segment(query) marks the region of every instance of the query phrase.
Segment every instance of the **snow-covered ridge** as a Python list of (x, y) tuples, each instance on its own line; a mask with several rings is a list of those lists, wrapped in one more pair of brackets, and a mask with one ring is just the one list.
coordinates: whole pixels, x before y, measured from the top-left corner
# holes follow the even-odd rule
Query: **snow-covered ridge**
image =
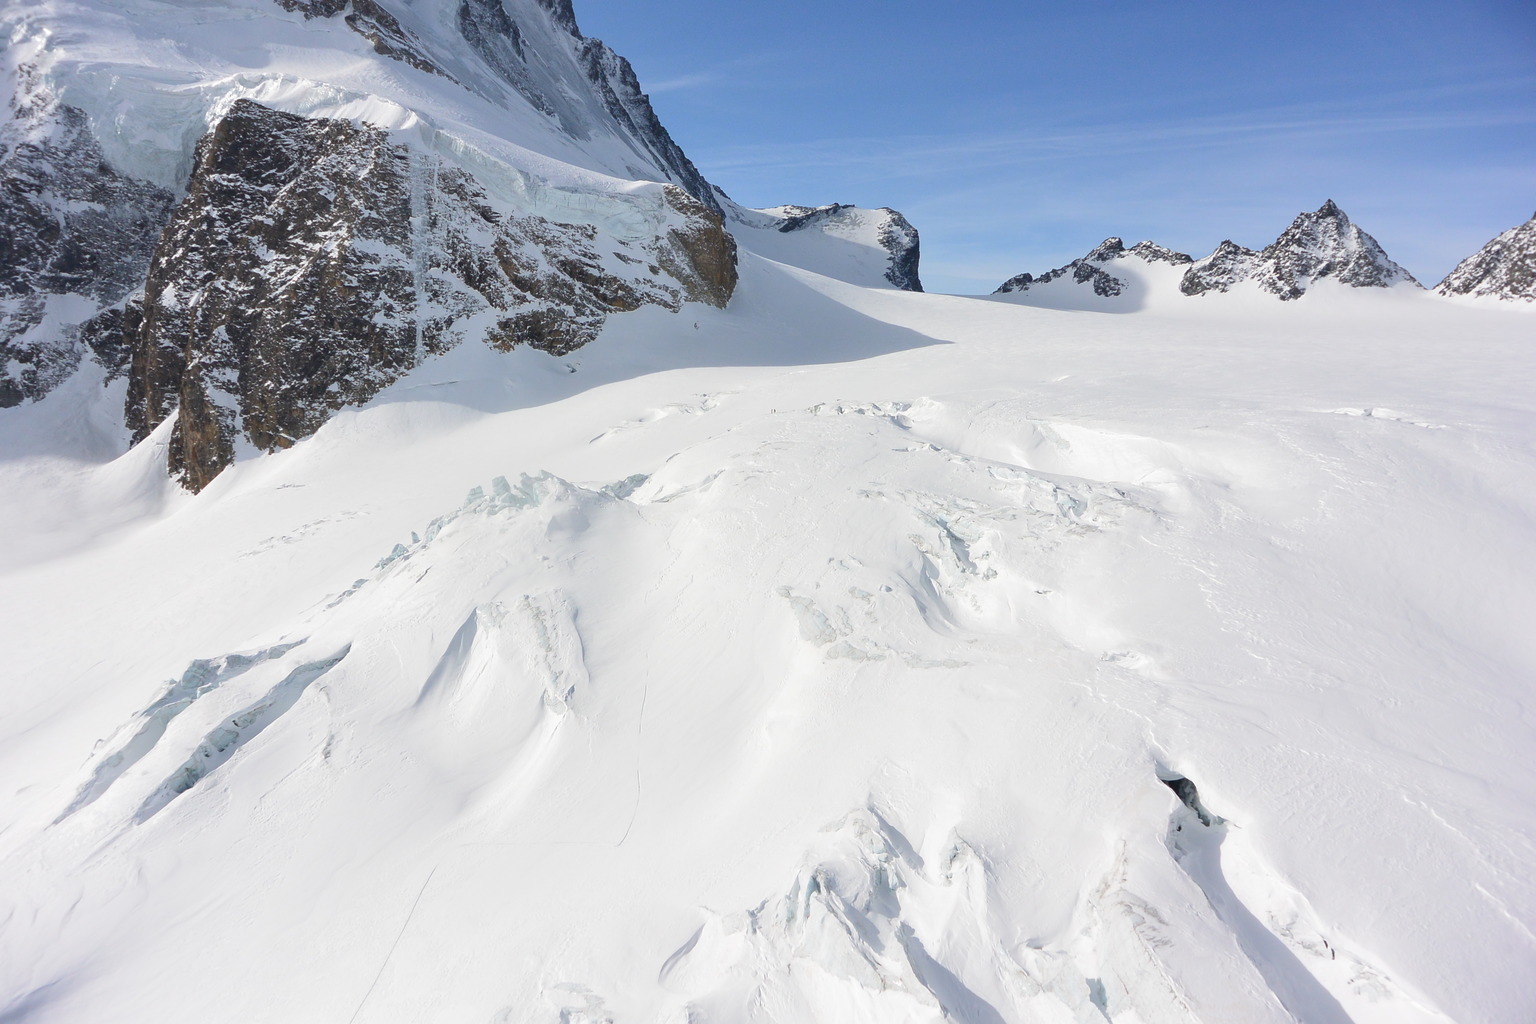
[(1126, 249), (1121, 238), (1112, 236), (1080, 258), (1064, 266), (1045, 272), (1037, 277), (1027, 272), (1005, 281), (997, 290), (996, 295), (1023, 292), (1070, 276), (1073, 282), (1091, 287), (1095, 295), (1111, 299), (1122, 294), (1128, 286), (1122, 278), (1115, 276), (1103, 265), (1111, 261), (1134, 257), (1148, 264), (1165, 263), (1176, 266), (1192, 263), (1191, 257), (1146, 240)]
[(867, 209), (837, 203), (816, 207), (789, 205), (760, 210), (748, 209), (727, 201), (727, 218), (732, 229), (749, 249), (773, 259), (852, 283), (920, 292), (920, 240), (918, 230), (899, 212), (888, 208)]

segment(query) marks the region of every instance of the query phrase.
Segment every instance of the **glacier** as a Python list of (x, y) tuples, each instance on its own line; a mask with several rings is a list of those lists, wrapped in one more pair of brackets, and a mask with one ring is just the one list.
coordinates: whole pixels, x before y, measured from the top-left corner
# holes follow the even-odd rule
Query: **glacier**
[[(1530, 678), (1533, 550), (1528, 313), (1459, 306), (1423, 292), (1355, 292), (1313, 305), (1235, 296), (1115, 316), (859, 286), (749, 255), (731, 308), (636, 311), (562, 364), (532, 351), (456, 348), (284, 452), (237, 463), (197, 496), (165, 486), (153, 461), (56, 453), (5, 459), (4, 649), (1, 985), (12, 1020), (243, 1018), (249, 1020), (1504, 1021), (1530, 1009), (1516, 966), (1532, 947)], [(189, 664), (242, 668), (144, 732)], [(19, 557), (42, 528), (35, 502), (69, 511), (41, 556)], [(255, 707), (260, 729), (220, 753), (212, 739)], [(1214, 823), (1206, 827), (1164, 781), (1192, 779)], [(224, 759), (178, 795), (179, 773), (206, 749)], [(0, 412), (8, 440), (48, 403)], [(124, 513), (125, 474), (159, 497)]]
[[(569, 0), (26, 0), (5, 7), (11, 111), (0, 167), (63, 236), (114, 239), (99, 275), (71, 278), (43, 257), (1, 311), (20, 339), (0, 428), (0, 1022), (483, 1022), (487, 1024), (1499, 1024), (1536, 1018), (1536, 728), (1529, 681), (1536, 676), (1536, 440), (1528, 225), (1497, 238), (1436, 292), (1424, 290), (1330, 202), (1260, 252), (1229, 243), (1214, 261), (1112, 237), (1069, 266), (974, 297), (922, 293), (916, 229), (897, 211), (836, 204), (748, 209), (709, 184), (660, 126), (627, 62), (579, 30)], [(187, 390), (157, 391), (159, 419), (126, 416), (145, 374), (83, 326), (106, 314), (203, 308), (183, 284), (209, 280), (275, 344), (307, 321), (237, 302), (256, 267), (277, 296), (341, 250), (392, 275), (389, 294), (450, 296), (419, 308), (357, 300), (341, 312), (394, 333), (396, 353), (322, 391), (296, 433), (225, 433), (226, 454), (193, 482), (175, 474)], [(327, 137), (395, 159), (409, 172), (381, 182), (333, 169), (289, 180), (250, 163), (197, 175), (200, 141), (246, 126), (258, 151), (279, 135), (307, 160)], [(149, 221), (199, 240), (188, 193), (211, 182), (251, 199), (232, 246), (167, 244), (153, 261)], [(526, 302), (581, 333), (568, 344), (494, 343), (497, 316)], [(290, 378), (256, 375), (205, 395), (221, 425)], [(668, 261), (667, 236), (694, 229), (719, 280)], [(211, 377), (245, 357), (234, 319), (207, 332)], [(484, 254), (513, 288), (463, 291), (463, 267)], [(293, 224), (324, 227), (324, 245), (262, 220), (302, 192)], [(601, 277), (640, 296), (614, 305), (570, 299)], [(330, 200), (369, 212), (358, 222), (330, 219)], [(105, 168), (85, 184), (48, 163)]]

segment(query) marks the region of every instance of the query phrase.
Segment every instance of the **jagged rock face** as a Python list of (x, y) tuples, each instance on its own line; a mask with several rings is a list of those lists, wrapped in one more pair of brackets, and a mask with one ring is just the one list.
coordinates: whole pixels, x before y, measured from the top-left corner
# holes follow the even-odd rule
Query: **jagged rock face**
[(1016, 276), (1003, 283), (994, 294), (1019, 293), (1069, 276), (1078, 284), (1090, 286), (1096, 295), (1107, 298), (1119, 297), (1127, 289), (1127, 282), (1109, 272), (1102, 264), (1130, 257), (1138, 258), (1149, 263), (1164, 262), (1176, 265), (1192, 263), (1192, 258), (1152, 242), (1144, 240), (1129, 248), (1125, 247), (1121, 238), (1112, 236), (1106, 239), (1084, 256), (1064, 266), (1046, 272), (1038, 276), (1027, 273)]
[(1199, 295), (1209, 291), (1226, 292), (1238, 283), (1251, 279), (1258, 271), (1262, 263), (1261, 253), (1225, 239), (1211, 255), (1197, 262), (1185, 275), (1180, 284), (1181, 291), (1186, 295)]
[[(723, 213), (714, 190), (662, 126), (630, 63), (599, 40), (587, 38), (580, 32), (569, 0), (535, 0), (557, 29), (565, 34), (586, 84), (624, 135), (647, 158), (716, 214)], [(566, 132), (578, 138), (587, 138), (592, 128), (564, 90), (533, 70), (549, 67), (548, 54), (531, 53), (527, 36), (501, 0), (460, 0), (457, 17), (459, 29), (474, 52), (536, 107), (558, 120)]]
[(339, 120), (307, 119), (241, 100), (200, 143), (189, 187), (156, 248), (142, 297), (118, 321), (132, 360), (126, 420), (140, 439), (179, 409), (170, 447), (171, 470), (196, 491), (232, 462), (242, 441), (262, 450), (280, 449), (314, 432), (337, 409), (366, 401), (425, 357), (475, 336), (502, 350), (525, 344), (559, 355), (593, 339), (608, 314), (654, 304), (675, 310), (687, 299), (725, 305), (736, 283), (734, 244), (714, 214), (675, 186), (664, 194), (676, 224), (656, 240), (624, 242), (605, 235), (596, 227), (500, 213), (470, 174), (394, 142), (388, 132)]
[[(107, 163), (82, 111), (52, 99), (23, 68), (6, 123), (0, 127), (0, 408), (40, 398), (76, 370), (82, 355), (81, 323), (130, 294), (143, 280), (152, 248), (174, 200), (167, 191), (119, 174)], [(108, 345), (97, 354), (112, 372), (121, 367), (122, 351)]]
[[(613, 119), (629, 128), (631, 136), (642, 144), (672, 175), (674, 180), (714, 213), (723, 216), (723, 210), (716, 195), (716, 189), (708, 183), (661, 124), (628, 61), (598, 40), (582, 38), (577, 32), (582, 63)], [(576, 32), (573, 17), (569, 27)], [(563, 8), (569, 12), (569, 2)]]
[(916, 292), (924, 291), (919, 277), (920, 255), (920, 239), (916, 228), (899, 213), (888, 208), (881, 211), (890, 215), (888, 221), (881, 229), (880, 242), (892, 254), (890, 268), (887, 273), (887, 279), (898, 289)]
[(137, 441), (180, 407), (170, 453), (172, 469), (197, 490), (233, 460), (237, 438), (243, 433), (259, 448), (280, 447), (312, 432), (334, 408), (364, 400), (416, 362), (415, 271), (408, 261), (411, 210), (407, 156), (380, 132), (337, 121), (311, 121), (241, 101), (200, 143), (189, 189), (157, 247), (141, 305), (130, 319), (132, 362), (126, 419)]
[(401, 25), (396, 17), (373, 0), (274, 0), (284, 9), (301, 13), (307, 18), (329, 18), (345, 12), (345, 24), (373, 45), (375, 52), (404, 62), (418, 69), (452, 78), (426, 54), (421, 44)]
[(856, 235), (872, 225), (876, 245), (888, 254), (889, 261), (884, 278), (897, 289), (918, 292), (923, 291), (919, 273), (920, 263), (920, 237), (915, 227), (899, 212), (888, 208), (864, 210), (854, 206), (836, 203), (818, 207), (789, 206), (784, 208), (787, 215), (777, 230), (786, 234), (808, 230), (821, 230), (830, 233)]
[(1187, 254), (1175, 251), (1148, 240), (1144, 240), (1125, 250), (1123, 254), (1137, 257), (1149, 263), (1163, 262), (1175, 265), (1185, 265), (1193, 263), (1193, 258)]
[[(717, 214), (724, 214), (715, 191), (671, 137), (657, 117), (630, 63), (600, 41), (581, 34), (569, 0), (520, 0), (527, 9), (514, 15), (503, 0), (459, 0), (455, 23), (469, 50), (478, 55), (497, 77), (554, 120), (573, 138), (588, 139), (595, 128), (579, 96), (594, 95), (620, 136), (633, 145), (635, 154)], [(453, 78), (431, 55), (430, 47), (415, 37), (378, 0), (275, 0), (281, 7), (312, 17), (333, 17), (344, 13), (347, 25), (370, 41), (377, 52), (427, 71)], [(568, 49), (572, 72), (581, 82), (564, 81), (552, 68), (560, 68), (563, 56), (550, 50)], [(561, 38), (549, 38), (534, 22), (541, 19), (550, 24)]]
[(1448, 296), (1479, 296), (1536, 303), (1536, 215), (1530, 221), (1502, 233), (1482, 247), (1479, 251), (1459, 264), (1436, 288), (1437, 293)]
[(1334, 279), (1352, 287), (1387, 287), (1402, 283), (1418, 284), (1407, 271), (1390, 259), (1376, 240), (1356, 226), (1331, 199), (1316, 212), (1301, 214), (1279, 238), (1257, 254), (1227, 241), (1209, 258), (1197, 262), (1186, 274), (1180, 289), (1187, 295), (1199, 295), (1211, 291), (1226, 291), (1240, 281), (1253, 280), (1264, 291), (1289, 301), (1301, 297), (1316, 280)]

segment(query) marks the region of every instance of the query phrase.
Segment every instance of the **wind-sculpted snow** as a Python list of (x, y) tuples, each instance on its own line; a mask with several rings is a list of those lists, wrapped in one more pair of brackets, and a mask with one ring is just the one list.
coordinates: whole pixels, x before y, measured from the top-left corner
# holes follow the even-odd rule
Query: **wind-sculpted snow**
[(344, 649), (331, 657), (299, 665), (257, 701), (235, 713), (202, 740), (189, 758), (154, 790), (136, 812), (134, 820), (141, 823), (156, 815), (175, 799), (190, 790), (212, 772), (228, 762), (244, 746), (293, 708), (309, 687), (345, 659), (348, 650)]

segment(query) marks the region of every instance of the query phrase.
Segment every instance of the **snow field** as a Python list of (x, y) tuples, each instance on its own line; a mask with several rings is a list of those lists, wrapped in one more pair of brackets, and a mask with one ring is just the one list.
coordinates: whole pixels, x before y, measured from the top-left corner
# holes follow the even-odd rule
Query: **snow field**
[[(526, 1021), (1513, 1021), (1533, 1008), (1516, 966), (1532, 954), (1530, 637), (1536, 540), (1528, 318), (1388, 295), (1276, 308), (1222, 295), (1188, 310), (1109, 316), (855, 287), (749, 256), (733, 308), (630, 313), (567, 359), (460, 347), (285, 453), (238, 463), (195, 499), (160, 487), (153, 439), (110, 463), (98, 447), (32, 444), (49, 404), (0, 412), (7, 452), (0, 641), (8, 655), (0, 743), (0, 1013), (17, 1020)], [(1223, 824), (1206, 829), (1159, 778), (1186, 775)]]

